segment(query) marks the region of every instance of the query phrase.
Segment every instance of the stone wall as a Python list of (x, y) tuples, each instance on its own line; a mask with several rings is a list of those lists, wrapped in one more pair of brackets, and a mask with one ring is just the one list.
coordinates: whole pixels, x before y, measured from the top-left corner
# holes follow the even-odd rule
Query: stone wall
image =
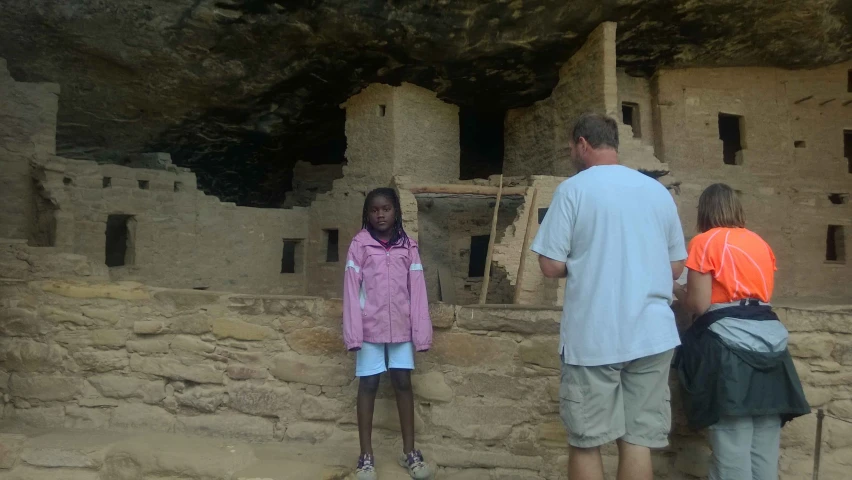
[(569, 136), (571, 124), (580, 114), (590, 111), (612, 115), (616, 114), (617, 88), (615, 76), (615, 23), (603, 23), (590, 34), (583, 47), (560, 69), (559, 80), (550, 97), (529, 107), (509, 110), (506, 116), (503, 172), (507, 175), (544, 175), (567, 176), (575, 172), (570, 162)]
[(304, 294), (304, 259), (299, 259), (300, 269), (297, 273), (281, 274), (283, 239), (306, 239), (308, 216), (305, 209), (282, 210), (246, 208), (224, 203), (197, 190), (195, 175), (184, 169), (151, 170), (50, 157), (47, 162), (37, 161), (34, 168), (41, 194), (55, 207), (55, 246), (62, 251), (84, 255), (93, 260), (105, 260), (107, 220), (110, 215), (126, 215), (132, 217), (134, 231), (128, 247), (133, 259), (124, 265), (110, 268), (110, 276), (116, 280), (135, 280), (166, 287), (227, 289), (231, 291)]
[[(111, 283), (82, 257), (17, 244), (4, 244), (0, 250), (0, 266), (5, 273), (0, 282), (0, 385), (4, 400), (0, 405), (4, 418), (13, 424), (40, 427), (178, 432), (254, 440), (288, 439), (309, 442), (357, 442), (354, 404), (358, 382), (353, 378), (353, 356), (344, 352), (340, 332), (341, 302), (316, 298), (254, 295), (154, 288), (131, 282)], [(565, 479), (565, 433), (558, 416), (558, 309), (545, 307), (457, 307), (433, 303), (434, 343), (431, 352), (418, 355), (414, 378), (418, 438), (426, 452), (443, 467), (514, 468), (519, 478)], [(811, 403), (839, 417), (852, 418), (852, 392), (848, 388), (852, 346), (852, 311), (848, 308), (799, 306), (778, 309), (791, 334), (791, 349)], [(686, 479), (685, 474), (705, 475), (708, 451), (704, 440), (685, 429), (673, 377), (675, 419), (671, 446), (654, 454), (656, 478)], [(783, 431), (782, 479), (809, 479), (816, 420), (813, 415), (795, 421)], [(852, 452), (852, 425), (828, 418), (824, 428), (822, 471), (824, 478), (843, 478)], [(399, 437), (392, 389), (383, 381), (375, 419), (377, 441)], [(611, 472), (615, 461), (614, 445), (604, 447), (605, 464)]]
[[(852, 206), (848, 199), (852, 189), (852, 175), (844, 155), (844, 129), (850, 127), (849, 99), (847, 76), (851, 63), (814, 70), (795, 71), (761, 68), (662, 70), (654, 80), (657, 152), (682, 183), (677, 198), (687, 239), (695, 234), (697, 200), (702, 190), (711, 183), (724, 182), (741, 192), (749, 227), (765, 238), (774, 249), (778, 260), (777, 296), (850, 297), (848, 285), (852, 280), (852, 258), (842, 262), (826, 262), (827, 232), (829, 225), (843, 226), (847, 253), (852, 240)], [(723, 143), (719, 138), (718, 113), (739, 115), (743, 148), (738, 166), (723, 163)]]
[(0, 57), (0, 173), (0, 205), (4, 206), (0, 214), (0, 238), (29, 239), (37, 229), (32, 222), (36, 210), (29, 170), (29, 159), (39, 155), (51, 155), (55, 153), (55, 133), (59, 88), (57, 84), (15, 82), (8, 73), (5, 60)]

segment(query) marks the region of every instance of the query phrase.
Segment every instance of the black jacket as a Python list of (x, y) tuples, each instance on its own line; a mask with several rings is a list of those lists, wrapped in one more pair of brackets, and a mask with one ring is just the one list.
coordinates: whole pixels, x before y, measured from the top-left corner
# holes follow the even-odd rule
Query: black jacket
[(695, 323), (684, 333), (674, 363), (683, 393), (684, 407), (689, 426), (694, 429), (701, 429), (717, 423), (721, 416), (751, 416), (779, 414), (783, 424), (796, 417), (811, 413), (789, 351), (785, 348), (775, 352), (760, 352), (732, 346), (708, 327), (714, 323), (724, 318), (758, 321), (778, 320), (777, 316), (768, 305), (747, 305), (743, 304), (707, 312), (696, 319)]

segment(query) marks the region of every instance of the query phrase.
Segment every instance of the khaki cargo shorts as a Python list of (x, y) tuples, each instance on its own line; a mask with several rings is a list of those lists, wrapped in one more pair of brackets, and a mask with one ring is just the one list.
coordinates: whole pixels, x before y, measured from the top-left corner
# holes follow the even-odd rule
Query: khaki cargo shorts
[(668, 445), (668, 436), (671, 426), (670, 392), (668, 382), (673, 350), (618, 364), (590, 367), (562, 364), (560, 391), (560, 416), (568, 431), (568, 444), (580, 448), (590, 448), (599, 446), (620, 438), (628, 443), (651, 448), (661, 448)]

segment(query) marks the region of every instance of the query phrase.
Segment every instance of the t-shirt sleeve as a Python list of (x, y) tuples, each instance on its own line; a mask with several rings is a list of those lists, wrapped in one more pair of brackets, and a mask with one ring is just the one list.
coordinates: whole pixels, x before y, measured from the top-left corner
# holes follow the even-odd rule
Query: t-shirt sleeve
[[(566, 262), (571, 251), (571, 245), (575, 216), (575, 203), (570, 188), (559, 187), (556, 191), (550, 206), (530, 248), (534, 252), (545, 257), (561, 262)], [(537, 212), (530, 212), (533, 216)]]
[(683, 260), (687, 258), (687, 252), (682, 227), (676, 205), (672, 200), (670, 210), (667, 235), (669, 258), (671, 263)]
[(691, 270), (701, 273), (712, 273), (716, 271), (718, 259), (712, 242), (714, 235), (701, 234), (693, 238), (689, 245), (688, 256), (685, 265)]

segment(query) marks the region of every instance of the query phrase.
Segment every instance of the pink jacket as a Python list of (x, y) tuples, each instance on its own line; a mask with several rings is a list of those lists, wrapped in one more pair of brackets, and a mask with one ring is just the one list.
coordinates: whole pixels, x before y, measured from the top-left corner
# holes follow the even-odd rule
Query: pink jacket
[(432, 333), (423, 269), (416, 243), (411, 239), (409, 247), (394, 246), (387, 250), (366, 231), (362, 230), (355, 236), (350, 245), (345, 268), (343, 306), (343, 333), (345, 346), (349, 350), (360, 348), (364, 341), (372, 343), (400, 343), (413, 341), (416, 351), (425, 351), (431, 347)]

